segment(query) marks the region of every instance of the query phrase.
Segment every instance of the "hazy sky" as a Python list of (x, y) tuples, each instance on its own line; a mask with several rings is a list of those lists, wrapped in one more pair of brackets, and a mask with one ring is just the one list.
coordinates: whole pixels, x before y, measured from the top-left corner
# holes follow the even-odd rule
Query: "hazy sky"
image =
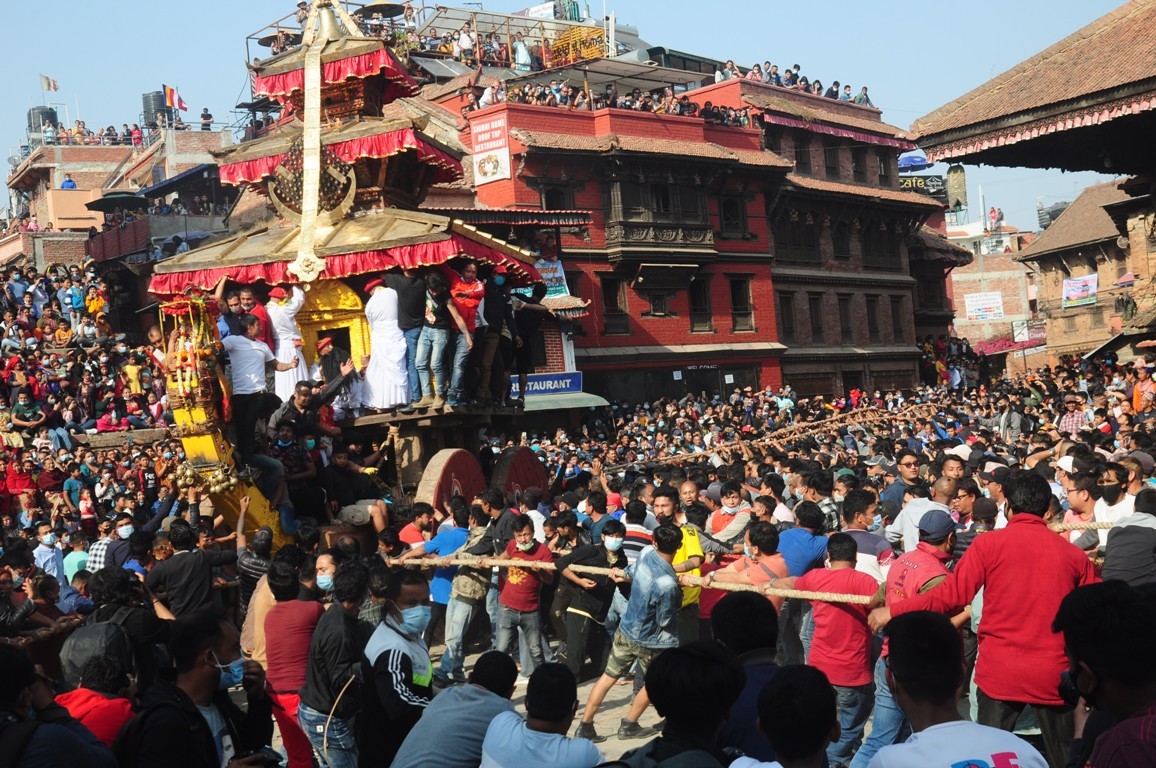
[[(877, 4), (837, 0), (809, 4), (738, 0), (725, 3), (660, 0), (622, 0), (607, 3), (622, 22), (637, 26), (642, 38), (654, 45), (735, 61), (745, 67), (768, 59), (782, 68), (798, 63), (809, 78), (868, 86), (886, 121), (901, 127), (999, 74), (1121, 4), (1120, 0), (1065, 0), (1016, 2), (981, 0), (959, 5), (906, 0)], [(18, 149), (26, 131), (28, 105), (43, 102), (38, 79), (41, 72), (59, 81), (60, 90), (48, 98), (57, 104), (61, 120), (83, 118), (90, 128), (139, 121), (142, 93), (176, 85), (190, 108), (185, 118), (193, 120), (206, 105), (218, 119), (232, 119), (231, 108), (248, 97), (244, 37), (294, 9), (294, 0), (174, 0), (128, 5), (58, 0), (48, 27), (37, 4), (11, 3), (7, 10), (9, 32), (0, 56), (4, 76), (0, 83), (0, 134), (7, 155)], [(1046, 204), (1074, 198), (1080, 189), (1109, 177), (1088, 173), (967, 167), (973, 217), (979, 214), (978, 188), (982, 185), (987, 204), (1002, 207), (1009, 223), (1034, 230), (1037, 198)], [(515, 0), (485, 2), (487, 10), (510, 12), (532, 4)], [(601, 0), (587, 3), (600, 16)]]

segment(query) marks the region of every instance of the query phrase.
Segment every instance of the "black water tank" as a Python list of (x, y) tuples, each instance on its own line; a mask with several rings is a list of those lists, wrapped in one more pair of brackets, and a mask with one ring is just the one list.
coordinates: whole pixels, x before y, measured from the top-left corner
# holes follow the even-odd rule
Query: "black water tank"
[(166, 106), (164, 92), (162, 91), (155, 91), (142, 94), (142, 117), (145, 123), (152, 125), (156, 123), (156, 116), (158, 112), (162, 113), (165, 117), (167, 122), (171, 122), (173, 116), (173, 112), (172, 108)]
[(57, 114), (54, 108), (43, 106), (33, 106), (28, 111), (28, 132), (38, 134), (41, 132), (43, 124), (50, 123), (54, 126), (57, 122)]

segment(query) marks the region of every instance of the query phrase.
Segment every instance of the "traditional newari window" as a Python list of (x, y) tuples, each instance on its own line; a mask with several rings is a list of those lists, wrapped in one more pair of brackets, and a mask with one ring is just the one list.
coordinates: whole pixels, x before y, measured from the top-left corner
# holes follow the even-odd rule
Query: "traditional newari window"
[(738, 332), (754, 331), (753, 308), (751, 297), (751, 278), (746, 276), (734, 276), (729, 279), (731, 302), (732, 321), (733, 331)]

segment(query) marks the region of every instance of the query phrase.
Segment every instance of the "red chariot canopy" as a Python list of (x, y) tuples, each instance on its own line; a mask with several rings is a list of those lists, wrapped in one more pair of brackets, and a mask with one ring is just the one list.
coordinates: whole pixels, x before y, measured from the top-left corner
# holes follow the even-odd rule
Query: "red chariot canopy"
[[(385, 97), (386, 104), (399, 97), (416, 95), (420, 88), (388, 48), (384, 47), (378, 50), (321, 64), (323, 84), (339, 83), (352, 78), (367, 78), (381, 73), (390, 81)], [(254, 80), (254, 94), (282, 99), (294, 92), (304, 90), (304, 68), (299, 68), (281, 74), (265, 75), (256, 74)]]

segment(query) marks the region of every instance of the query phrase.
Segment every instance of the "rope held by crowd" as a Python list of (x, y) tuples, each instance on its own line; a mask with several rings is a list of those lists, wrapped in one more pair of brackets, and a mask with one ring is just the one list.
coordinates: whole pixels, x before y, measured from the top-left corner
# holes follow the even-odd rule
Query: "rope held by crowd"
[[(910, 404), (897, 411), (889, 411), (872, 406), (838, 414), (822, 420), (802, 423), (781, 428), (763, 437), (750, 440), (737, 440), (725, 443), (714, 444), (706, 451), (700, 453), (684, 452), (668, 456), (655, 458), (641, 463), (652, 464), (668, 464), (694, 459), (702, 459), (714, 452), (739, 449), (745, 445), (749, 446), (770, 445), (777, 447), (783, 441), (796, 440), (827, 432), (848, 422), (857, 426), (873, 425), (888, 419), (904, 417), (926, 416), (930, 411), (929, 404)], [(603, 471), (612, 472), (620, 470), (639, 462), (629, 462), (606, 467)]]
[[(773, 597), (812, 600), (835, 603), (870, 604), (874, 598), (870, 596), (773, 588), (753, 584), (706, 582), (700, 576), (684, 575), (685, 582), (692, 586), (701, 586), (728, 591), (750, 591)], [(556, 564), (551, 562), (488, 558), (415, 558), (402, 561), (392, 557), (387, 561), (390, 566), (422, 568), (452, 566), (488, 567), (512, 567), (528, 569), (556, 570)], [(593, 566), (571, 565), (568, 569), (576, 574), (609, 575), (617, 569)], [(479, 566), (484, 559), (485, 566)]]

